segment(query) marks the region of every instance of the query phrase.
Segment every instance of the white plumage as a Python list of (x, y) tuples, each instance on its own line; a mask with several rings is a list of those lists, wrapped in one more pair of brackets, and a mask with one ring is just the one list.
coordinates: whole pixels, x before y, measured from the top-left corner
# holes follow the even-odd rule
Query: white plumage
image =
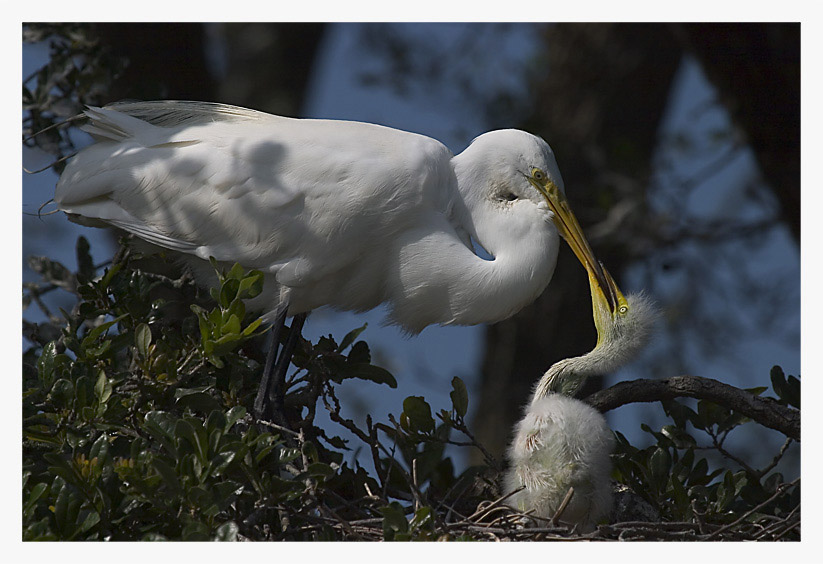
[(511, 497), (511, 505), (522, 511), (533, 511), (534, 515), (550, 520), (559, 508), (570, 488), (574, 488), (572, 498), (561, 516), (560, 521), (577, 524), (580, 531), (589, 531), (611, 509), (610, 454), (613, 448), (613, 437), (604, 417), (594, 409), (580, 401), (561, 394), (551, 394), (530, 404), (523, 418), (516, 426), (514, 439), (507, 456), (513, 469), (506, 475), (505, 487), (508, 492), (524, 487)]
[[(85, 127), (98, 141), (70, 160), (56, 188), (55, 201), (75, 222), (118, 227), (153, 245), (175, 252), (198, 276), (211, 283), (214, 274), (206, 259), (258, 269), (265, 273), (264, 293), (251, 305), (269, 312), (268, 320), (282, 306), (292, 315), (325, 306), (361, 312), (387, 302), (391, 320), (413, 334), (432, 324), (476, 324), (508, 318), (537, 297), (551, 279), (558, 249), (558, 231), (579, 249), (589, 249), (565, 200), (562, 180), (551, 149), (542, 139), (518, 130), (498, 130), (481, 135), (456, 157), (443, 144), (424, 136), (370, 124), (343, 121), (291, 119), (225, 105), (168, 101), (123, 103), (86, 110), (91, 121)], [(493, 256), (486, 261), (473, 251), (472, 238)]]

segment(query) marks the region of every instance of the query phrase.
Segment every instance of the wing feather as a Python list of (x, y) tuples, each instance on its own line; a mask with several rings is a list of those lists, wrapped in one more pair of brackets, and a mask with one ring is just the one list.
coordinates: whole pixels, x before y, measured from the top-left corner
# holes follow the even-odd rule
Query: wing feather
[(442, 144), (430, 138), (370, 124), (340, 121), (290, 119), (226, 105), (184, 102), (131, 102), (86, 110), (91, 121), (87, 128), (100, 140), (75, 156), (66, 168), (56, 188), (55, 201), (65, 212), (106, 222), (162, 247), (204, 258), (211, 257), (283, 274), (290, 284), (302, 285), (343, 267), (372, 247), (386, 244), (393, 234), (415, 224), (421, 213), (449, 213), (456, 189), (450, 162), (451, 154)]

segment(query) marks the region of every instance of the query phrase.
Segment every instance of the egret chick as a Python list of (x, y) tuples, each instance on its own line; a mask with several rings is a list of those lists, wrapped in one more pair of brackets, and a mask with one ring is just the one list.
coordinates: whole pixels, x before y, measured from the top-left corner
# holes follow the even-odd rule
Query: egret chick
[(571, 498), (558, 520), (575, 525), (580, 532), (593, 531), (598, 522), (607, 516), (612, 506), (610, 453), (613, 449), (613, 435), (603, 415), (587, 404), (571, 397), (585, 382), (586, 377), (615, 370), (633, 357), (646, 343), (655, 316), (653, 307), (644, 295), (623, 296), (604, 267), (603, 272), (608, 283), (602, 290), (593, 271), (589, 270), (594, 320), (599, 338), (594, 349), (585, 355), (557, 362), (545, 373), (536, 386), (524, 416), (515, 428), (515, 436), (508, 452), (510, 467), (505, 478), (505, 491), (511, 492), (523, 487), (511, 497), (512, 505), (523, 512), (532, 511), (535, 516), (547, 519), (554, 518), (571, 488)]

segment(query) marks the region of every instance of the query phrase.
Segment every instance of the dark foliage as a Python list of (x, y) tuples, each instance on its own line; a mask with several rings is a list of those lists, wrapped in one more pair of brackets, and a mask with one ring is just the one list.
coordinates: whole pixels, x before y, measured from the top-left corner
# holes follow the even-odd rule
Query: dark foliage
[[(32, 259), (44, 279), (41, 288), (63, 288), (77, 295), (79, 303), (57, 321), (23, 325), (31, 347), (23, 354), (23, 539), (28, 540), (236, 540), (313, 540), (358, 539), (413, 540), (558, 537), (573, 534), (561, 522), (539, 523), (507, 507), (499, 489), (500, 465), (474, 438), (464, 422), (470, 400), (461, 379), (452, 380), (451, 407), (434, 411), (423, 397), (407, 397), (398, 416), (360, 426), (347, 417), (335, 394), (340, 385), (397, 385), (391, 373), (371, 364), (368, 344), (358, 339), (365, 327), (355, 329), (338, 342), (330, 335), (314, 343), (300, 340), (285, 400), (289, 429), (254, 419), (249, 415), (262, 365), (260, 319), (247, 315), (243, 301), (261, 292), (262, 275), (235, 267), (217, 274), (208, 296), (185, 277), (173, 279), (135, 269), (142, 257), (124, 249), (101, 274), (90, 262), (88, 245), (82, 237), (77, 244), (78, 273), (45, 258)], [(644, 426), (658, 443), (638, 450), (619, 435), (614, 478), (655, 509), (663, 522), (650, 533), (617, 522), (583, 538), (611, 538), (622, 535), (658, 538), (662, 531), (691, 538), (799, 538), (799, 480), (787, 484), (773, 469), (783, 451), (767, 469), (736, 471), (709, 467), (689, 429), (707, 434), (721, 454), (726, 435), (747, 419), (717, 405), (701, 400), (695, 410), (672, 400), (663, 405), (673, 421), (658, 432)], [(775, 369), (771, 382), (782, 401), (795, 406), (799, 399), (799, 382)], [(486, 463), (457, 472), (447, 445), (477, 448)], [(334, 425), (327, 429), (317, 423), (317, 410), (325, 410)], [(368, 453), (366, 467), (351, 452), (361, 448)], [(29, 304), (36, 286), (28, 286)]]

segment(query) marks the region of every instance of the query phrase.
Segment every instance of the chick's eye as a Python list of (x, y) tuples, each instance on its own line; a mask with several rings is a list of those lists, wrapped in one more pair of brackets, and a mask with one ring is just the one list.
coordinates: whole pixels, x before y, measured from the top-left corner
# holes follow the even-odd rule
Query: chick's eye
[(518, 196), (512, 192), (503, 193), (500, 197), (501, 200), (510, 202), (518, 199)]

